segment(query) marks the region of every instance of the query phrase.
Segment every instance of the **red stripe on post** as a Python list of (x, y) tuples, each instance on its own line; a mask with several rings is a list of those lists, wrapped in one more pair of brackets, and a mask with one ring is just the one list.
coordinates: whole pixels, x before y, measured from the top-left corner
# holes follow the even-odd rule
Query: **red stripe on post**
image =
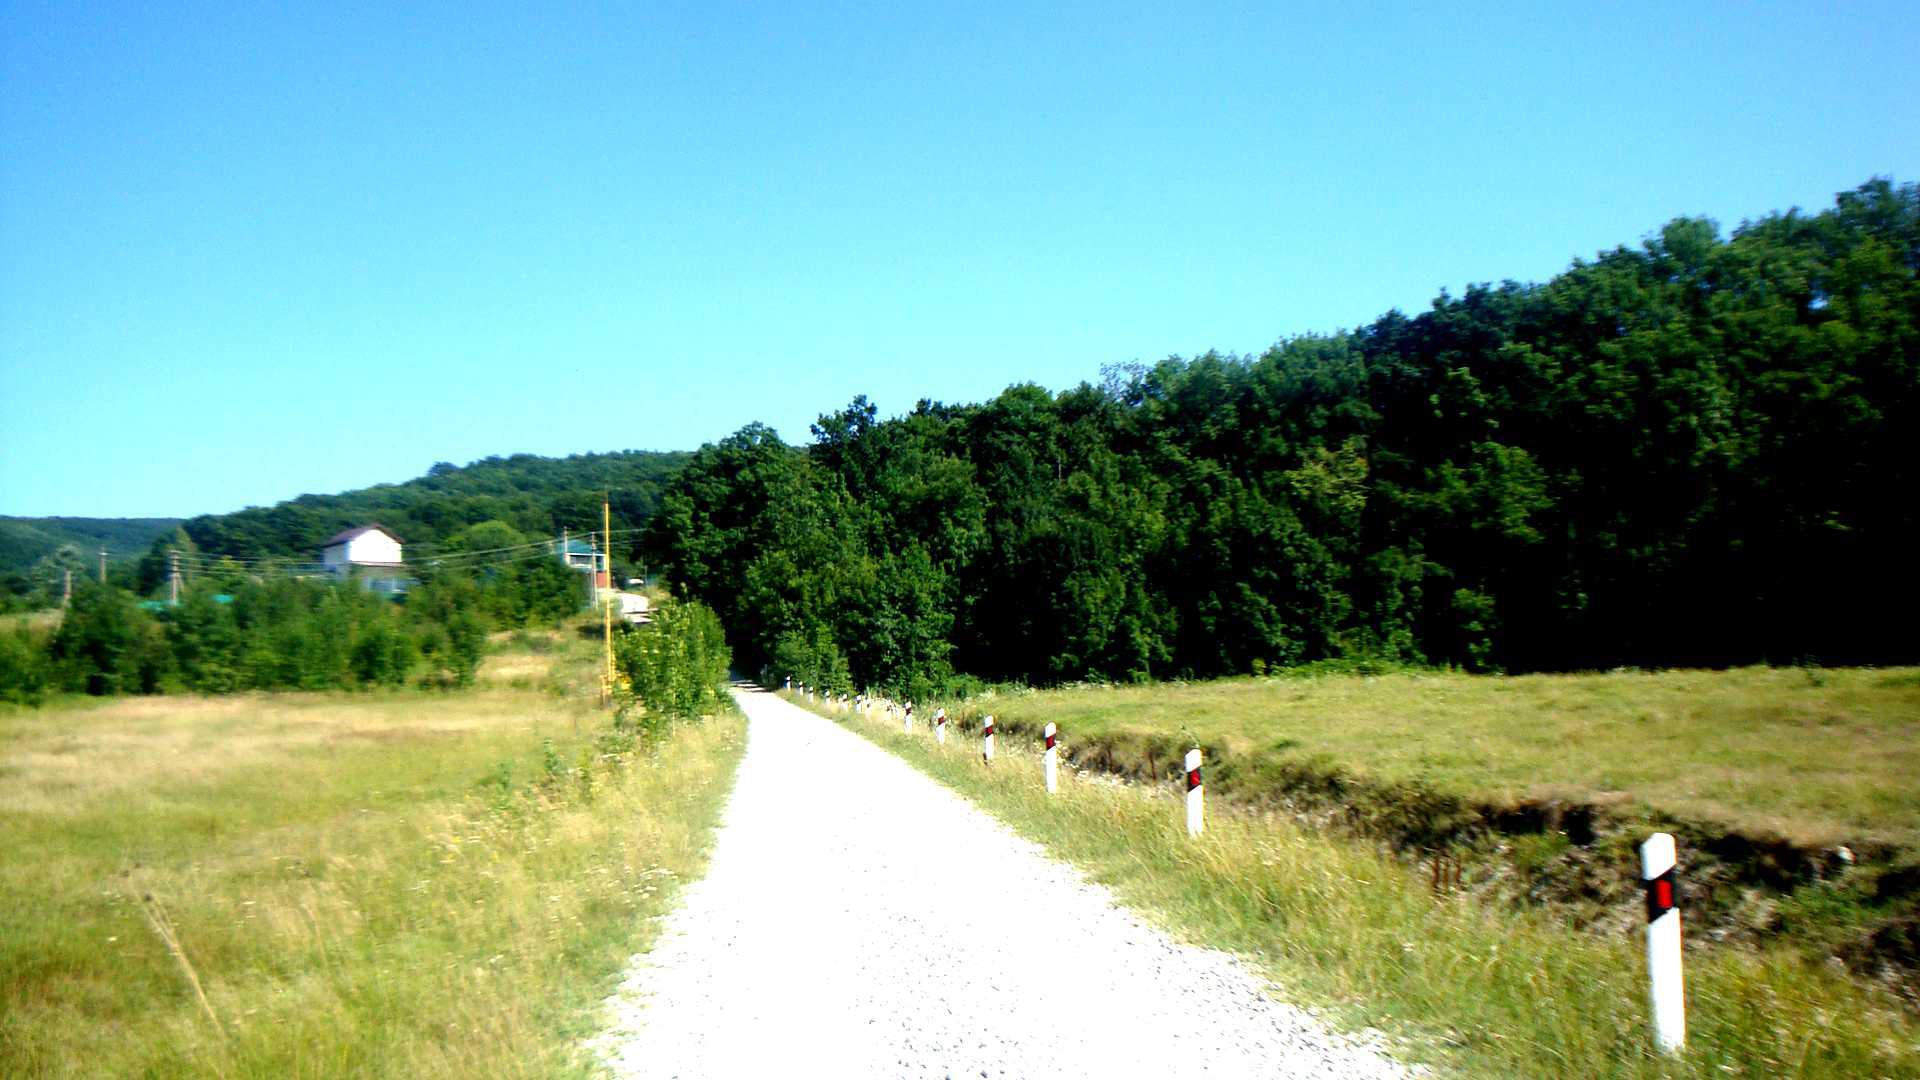
[(1200, 787), (1202, 783), (1201, 776), (1201, 769), (1190, 770), (1186, 775), (1187, 783), (1187, 790), (1191, 791)]
[(1647, 915), (1648, 922), (1653, 922), (1676, 907), (1676, 892), (1674, 872), (1670, 870), (1657, 877), (1645, 880)]

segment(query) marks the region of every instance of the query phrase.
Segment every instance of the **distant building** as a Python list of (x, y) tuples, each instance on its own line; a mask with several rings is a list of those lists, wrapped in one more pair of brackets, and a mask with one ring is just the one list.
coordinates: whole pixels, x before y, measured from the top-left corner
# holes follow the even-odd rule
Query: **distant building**
[(598, 590), (610, 589), (610, 577), (606, 555), (592, 543), (575, 539), (566, 539), (554, 545), (564, 563), (573, 569), (592, 575), (593, 587)]
[(403, 566), (402, 541), (382, 526), (376, 523), (342, 531), (326, 542), (321, 549), (321, 562), (331, 571), (344, 576), (355, 567), (386, 569), (397, 569)]
[(380, 593), (396, 596), (405, 592), (410, 580), (405, 576), (401, 540), (382, 526), (375, 523), (342, 531), (329, 540), (321, 549), (321, 561), (326, 570), (342, 578), (360, 573), (368, 588)]

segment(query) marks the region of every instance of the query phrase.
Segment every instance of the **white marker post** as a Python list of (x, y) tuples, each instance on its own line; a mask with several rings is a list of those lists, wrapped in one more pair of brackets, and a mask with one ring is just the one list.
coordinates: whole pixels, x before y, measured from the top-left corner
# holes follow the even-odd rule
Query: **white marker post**
[(790, 675), (785, 677), (785, 690), (790, 692), (792, 689), (792, 678)]
[(1043, 768), (1046, 791), (1050, 794), (1057, 793), (1057, 729), (1054, 723), (1048, 722), (1044, 728), (1044, 737), (1045, 747), (1043, 755)]
[(913, 725), (913, 702), (906, 703), (903, 715), (903, 734), (912, 735)]
[(1185, 756), (1186, 784), (1186, 818), (1187, 830), (1190, 836), (1200, 836), (1204, 829), (1203, 787), (1201, 773), (1202, 752), (1199, 748), (1188, 750)]
[(1655, 833), (1641, 845), (1642, 874), (1647, 906), (1647, 953), (1650, 984), (1650, 1001), (1656, 1048), (1665, 1054), (1678, 1055), (1685, 1047), (1685, 1010), (1680, 917), (1675, 879), (1677, 861), (1675, 839), (1668, 833)]
[(947, 718), (944, 708), (938, 708), (933, 719), (934, 732), (937, 744), (944, 746), (945, 740), (945, 730)]
[(983, 761), (990, 765), (994, 759), (995, 741), (994, 717), (989, 715), (984, 718), (983, 725)]

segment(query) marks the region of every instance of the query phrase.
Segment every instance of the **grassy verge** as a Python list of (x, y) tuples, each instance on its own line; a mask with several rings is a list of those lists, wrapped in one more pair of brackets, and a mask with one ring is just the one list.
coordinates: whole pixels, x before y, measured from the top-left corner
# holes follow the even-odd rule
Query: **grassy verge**
[(1697, 942), (1790, 942), (1817, 962), (1832, 961), (1920, 1007), (1920, 802), (1912, 798), (1911, 776), (1920, 769), (1920, 670), (1750, 669), (1720, 672), (1633, 672), (1505, 678), (1405, 671), (1373, 676), (1319, 673), (1189, 684), (994, 693), (952, 708), (962, 727), (991, 710), (1006, 734), (1032, 736), (1047, 720), (1059, 723), (1075, 762), (1133, 778), (1170, 783), (1186, 745), (1206, 747), (1210, 787), (1216, 794), (1380, 841), (1490, 902), (1550, 907), (1600, 933), (1626, 932), (1633, 924), (1635, 845), (1655, 828), (1679, 836), (1687, 888), (1684, 905)]
[(605, 714), (560, 689), (574, 681), (566, 668), (504, 653), (476, 691), (456, 694), (303, 694), (115, 700), (0, 711), (0, 902), (0, 1074), (15, 1076), (563, 1075), (590, 1071), (577, 1049), (630, 955), (648, 944), (652, 916), (670, 909), (678, 884), (695, 876), (743, 744), (743, 723), (730, 716), (680, 730), (650, 753), (607, 739)]
[(1212, 808), (1207, 834), (1196, 842), (1185, 837), (1180, 803), (1164, 792), (1065, 773), (1059, 796), (1045, 795), (1032, 749), (1009, 739), (993, 768), (980, 764), (975, 739), (953, 738), (941, 749), (924, 732), (904, 736), (893, 725), (825, 711), (980, 804), (1019, 831), (1115, 891), (1120, 900), (1187, 940), (1235, 950), (1256, 960), (1299, 1002), (1322, 1009), (1342, 1024), (1380, 1028), (1402, 1042), (1407, 1055), (1477, 1075), (1667, 1077), (1776, 1076), (1920, 1076), (1920, 1026), (1890, 1002), (1789, 952), (1723, 950), (1688, 961), (1690, 1051), (1682, 1061), (1663, 1060), (1650, 1052), (1639, 938), (1575, 933), (1547, 912), (1476, 903), (1462, 896), (1437, 896), (1409, 868), (1368, 846), (1304, 829), (1284, 819)]

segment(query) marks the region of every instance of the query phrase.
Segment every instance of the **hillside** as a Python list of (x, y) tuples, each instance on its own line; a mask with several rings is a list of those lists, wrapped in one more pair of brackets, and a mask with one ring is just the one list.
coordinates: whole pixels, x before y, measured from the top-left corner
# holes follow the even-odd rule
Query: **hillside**
[[(620, 451), (555, 458), (525, 454), (481, 459), (463, 467), (441, 462), (419, 478), (331, 495), (306, 494), (270, 507), (253, 507), (223, 515), (203, 515), (184, 522), (184, 531), (201, 553), (248, 558), (275, 556), (313, 560), (321, 544), (341, 529), (377, 521), (399, 536), (412, 551), (426, 551), (445, 544), (463, 528), (498, 520), (527, 535), (544, 537), (568, 528), (577, 532), (601, 527), (601, 495), (609, 493), (615, 531), (635, 529), (652, 516), (661, 488), (678, 473), (687, 456), (683, 452)], [(616, 557), (629, 556), (616, 539)]]
[(103, 547), (112, 561), (140, 554), (159, 536), (179, 524), (180, 518), (0, 517), (0, 574), (29, 572), (38, 562), (71, 545), (86, 559), (91, 559)]

